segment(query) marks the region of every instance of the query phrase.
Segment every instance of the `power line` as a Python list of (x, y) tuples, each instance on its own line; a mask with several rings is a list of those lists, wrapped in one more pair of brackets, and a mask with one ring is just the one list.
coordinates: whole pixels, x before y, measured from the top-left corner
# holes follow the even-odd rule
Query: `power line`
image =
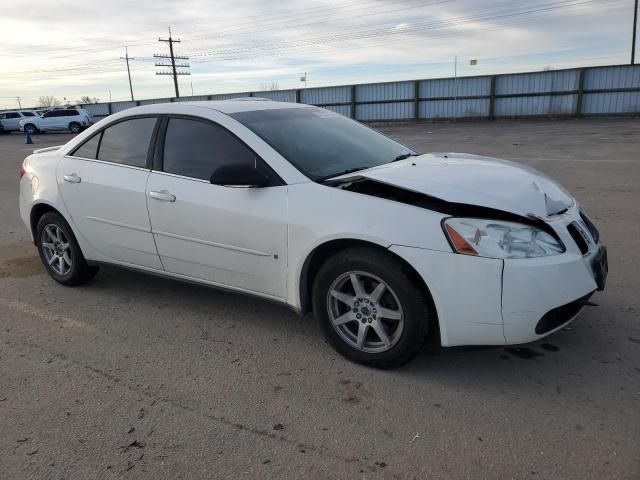
[(170, 52), (170, 56), (162, 54), (153, 54), (154, 58), (170, 59), (171, 63), (169, 64), (156, 63), (155, 67), (171, 67), (173, 73), (161, 72), (156, 72), (156, 75), (167, 75), (172, 74), (174, 82), (176, 98), (179, 98), (179, 91), (177, 77), (179, 75), (190, 75), (190, 72), (181, 71), (177, 71), (177, 67), (182, 68), (189, 68), (189, 64), (182, 64), (176, 65), (175, 59), (183, 60), (187, 60), (190, 58), (186, 56), (180, 56), (174, 55), (173, 44), (176, 43), (180, 43), (180, 39), (173, 39), (171, 35), (171, 29), (169, 26), (169, 38), (165, 39), (159, 38), (158, 41), (168, 43)]
[[(237, 55), (241, 52), (244, 53), (250, 50), (254, 50), (258, 51), (266, 49), (273, 50), (274, 48), (283, 49), (290, 47), (295, 48), (302, 46), (299, 42), (290, 42), (281, 43), (275, 47), (270, 43), (264, 45), (264, 41), (262, 47), (250, 46), (237, 47), (234, 49), (233, 47), (229, 47), (227, 51), (222, 51), (218, 50), (215, 54), (208, 52), (201, 53), (199, 52), (194, 55), (199, 56), (207, 56), (216, 57)], [(68, 71), (76, 68), (80, 69), (85, 66), (94, 65), (98, 63), (102, 66), (106, 65), (104, 60), (102, 62), (85, 63), (49, 69), (24, 71), (24, 73), (35, 73), (57, 71)], [(455, 1), (453, 0), (445, 0), (421, 4), (421, 6), (425, 7), (434, 5), (448, 1)], [(390, 13), (390, 11), (386, 10), (384, 11), (378, 11), (371, 14), (359, 15), (358, 18), (369, 15), (386, 14)], [(361, 0), (360, 2), (352, 2), (349, 4), (341, 4), (341, 6), (345, 5), (349, 5), (353, 8), (363, 4)], [(283, 16), (295, 16), (304, 11), (303, 10), (297, 13), (293, 13)], [(307, 38), (304, 42), (305, 45), (313, 45)], [(359, 37), (352, 36), (350, 39), (367, 38), (365, 37), (357, 36)], [(309, 23), (305, 24), (296, 24), (295, 27), (309, 25)], [(411, 28), (415, 29), (421, 24), (414, 24)], [(477, 15), (471, 18), (472, 21), (479, 18)], [(319, 42), (323, 43), (325, 39), (321, 38)], [(372, 37), (373, 36), (378, 36), (374, 30)], [(217, 30), (218, 33), (226, 31), (224, 30)], [(265, 26), (262, 21), (259, 26)], [(135, 44), (143, 44), (143, 42), (132, 43)], [(402, 32), (393, 32), (393, 34), (398, 33), (404, 33)], [(282, 31), (281, 27), (276, 31)], [(416, 6), (406, 7), (409, 8), (413, 8)], [(269, 29), (266, 30), (262, 29), (268, 33)], [(345, 13), (342, 9), (340, 13)], [(236, 25), (236, 30), (239, 25)], [(281, 19), (276, 21), (283, 21)], [(488, 14), (491, 15), (492, 11)], [(217, 37), (222, 35), (216, 35)]]
[[(521, 7), (513, 11), (496, 11), (444, 20), (414, 23), (405, 31), (401, 30), (397, 31), (377, 25), (371, 25), (375, 28), (334, 35), (322, 36), (314, 38), (275, 43), (271, 42), (256, 46), (230, 46), (225, 50), (199, 52), (194, 55), (211, 59), (232, 60), (247, 58), (259, 58), (275, 55), (279, 51), (286, 53), (299, 48), (311, 46), (324, 46), (332, 42), (340, 42), (374, 38), (400, 37), (404, 34), (416, 34), (420, 32), (445, 29), (478, 21), (506, 21), (509, 17), (531, 15), (545, 9), (538, 5), (536, 10), (532, 7)], [(108, 68), (115, 64), (110, 60), (104, 61), (84, 63), (48, 69), (33, 70), (22, 72), (11, 72), (7, 74), (12, 76), (24, 73), (62, 72), (77, 70), (83, 70), (90, 66), (99, 65), (100, 68), (92, 68), (90, 73), (105, 73), (115, 71)], [(593, 2), (593, 0), (584, 1), (562, 1), (543, 4), (546, 10), (576, 7)], [(180, 69), (181, 65), (175, 65), (175, 55), (172, 65), (158, 65), (169, 67), (174, 71), (174, 65)], [(144, 62), (153, 60), (152, 58), (138, 57), (137, 59)], [(170, 56), (164, 55), (156, 58), (163, 58), (170, 59)], [(176, 74), (188, 74), (185, 72), (176, 72)], [(170, 50), (174, 47), (170, 43)], [(167, 38), (161, 41), (168, 42)], [(174, 84), (177, 83), (174, 76)], [(168, 72), (163, 74), (174, 74)], [(362, 2), (352, 2), (357, 4)], [(428, 35), (432, 37), (437, 35)]]
[[(367, 30), (353, 31), (325, 36), (321, 36), (309, 39), (282, 42), (278, 44), (270, 43), (252, 46), (241, 46), (224, 50), (197, 52), (191, 54), (192, 57), (210, 57), (222, 59), (256, 58), (251, 54), (268, 51), (270, 56), (277, 50), (289, 49), (313, 46), (324, 45), (330, 42), (342, 42), (350, 40), (375, 38), (414, 33), (421, 31), (428, 31), (444, 29), (480, 21), (493, 21), (522, 16), (553, 10), (557, 11), (562, 9), (590, 4), (601, 0), (562, 0), (564, 1), (551, 2), (533, 7), (523, 7), (513, 10), (507, 10), (434, 21), (413, 23), (407, 30), (396, 30), (378, 26)], [(620, 0), (610, 0), (611, 4)]]
[[(293, 16), (303, 16), (307, 19), (309, 12), (316, 10), (323, 10), (326, 15), (327, 10), (331, 10), (324, 6), (318, 6), (302, 9), (298, 9), (294, 11), (278, 11), (264, 14), (248, 15), (244, 15), (229, 19), (220, 24), (220, 27), (228, 26), (230, 22), (236, 25), (250, 24), (252, 22), (238, 23), (234, 20), (239, 19), (245, 20), (253, 18), (259, 18), (261, 24), (265, 21), (273, 20), (269, 17), (280, 19)], [(87, 53), (106, 52), (122, 48), (124, 44), (120, 45), (99, 47), (94, 48), (79, 50), (69, 53), (67, 46), (59, 50), (65, 52), (64, 54), (52, 55), (51, 51), (47, 51), (47, 59), (55, 59), (83, 55)], [(377, 1), (365, 0), (357, 0), (357, 1), (341, 3), (340, 9), (358, 4), (369, 3), (369, 8), (380, 3)], [(0, 56), (23, 57), (33, 57), (34, 53), (29, 52), (23, 53), (13, 51), (8, 55), (0, 51)], [(144, 46), (156, 44), (151, 42), (145, 40), (133, 41), (130, 40), (126, 42), (127, 46)], [(190, 20), (188, 24), (207, 24), (211, 26), (212, 22), (209, 20), (202, 20), (194, 22)], [(37, 45), (32, 47), (37, 53), (42, 51), (44, 45)], [(144, 31), (137, 31), (136, 34), (147, 33), (152, 30), (146, 30)]]
[[(283, 28), (290, 26), (297, 28), (329, 23), (334, 26), (336, 22), (402, 12), (418, 8), (424, 8), (442, 4), (455, 2), (459, 0), (439, 0), (426, 3), (422, 2), (388, 10), (379, 8), (373, 9), (371, 5), (358, 2), (350, 7), (359, 7), (349, 10), (349, 6), (341, 5), (336, 17), (336, 12), (325, 8), (322, 13), (302, 16), (301, 21), (297, 21), (298, 14), (285, 15), (271, 21), (261, 21), (257, 27), (250, 22), (236, 23), (233, 27), (225, 28), (208, 29), (200, 32), (191, 32), (185, 42), (196, 39), (209, 38), (217, 39), (226, 37), (259, 33), (281, 32)], [(313, 21), (323, 17), (332, 17), (324, 20)], [(359, 14), (362, 9), (369, 13)], [(341, 14), (349, 14), (343, 18)], [(243, 24), (249, 27), (243, 28)]]

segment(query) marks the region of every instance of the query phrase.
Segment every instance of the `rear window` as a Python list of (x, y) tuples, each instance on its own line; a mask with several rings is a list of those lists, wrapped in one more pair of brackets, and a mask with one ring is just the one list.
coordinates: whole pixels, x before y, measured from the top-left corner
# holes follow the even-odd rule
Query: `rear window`
[(145, 118), (136, 118), (119, 122), (105, 129), (103, 133), (98, 154), (98, 159), (106, 161), (144, 168), (146, 164), (147, 155), (156, 122), (156, 117), (147, 117)]
[(28, 117), (32, 117), (35, 115), (31, 112), (21, 112), (23, 116)]
[(72, 156), (84, 158), (89, 159), (97, 159), (97, 152), (102, 132), (100, 132), (92, 137), (74, 151), (73, 150)]

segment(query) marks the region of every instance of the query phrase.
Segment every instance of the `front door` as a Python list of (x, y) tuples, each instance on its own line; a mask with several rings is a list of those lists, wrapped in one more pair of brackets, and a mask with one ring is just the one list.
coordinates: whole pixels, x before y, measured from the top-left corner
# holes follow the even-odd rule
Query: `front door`
[(156, 121), (156, 117), (143, 117), (118, 122), (95, 135), (59, 163), (57, 171), (58, 183), (65, 204), (79, 233), (101, 254), (113, 261), (162, 270), (151, 232), (145, 191), (150, 172), (146, 165)]
[[(287, 246), (287, 187), (252, 150), (227, 130), (216, 124), (191, 118), (170, 118), (167, 125), (162, 157), (162, 171), (152, 171), (147, 188), (149, 212), (153, 232), (159, 254), (165, 269), (170, 272), (222, 285), (259, 293), (276, 298), (285, 298)], [(271, 176), (270, 186), (259, 188), (234, 188), (209, 184), (209, 179), (213, 171), (220, 166), (233, 163), (248, 163)]]
[(56, 130), (58, 124), (60, 120), (59, 116), (61, 111), (59, 110), (53, 110), (44, 114), (39, 123), (42, 130)]

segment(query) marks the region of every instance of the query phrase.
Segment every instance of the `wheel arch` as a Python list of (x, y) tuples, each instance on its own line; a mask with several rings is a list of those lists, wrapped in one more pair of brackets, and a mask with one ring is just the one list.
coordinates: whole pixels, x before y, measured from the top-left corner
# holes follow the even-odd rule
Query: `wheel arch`
[(439, 337), (439, 317), (430, 290), (422, 277), (414, 267), (403, 258), (382, 245), (370, 241), (353, 238), (341, 238), (327, 241), (315, 247), (304, 260), (299, 279), (299, 293), (301, 314), (306, 314), (312, 310), (312, 289), (315, 278), (322, 264), (332, 256), (343, 250), (356, 247), (373, 249), (382, 252), (398, 261), (412, 281), (417, 285), (424, 294), (434, 319), (433, 325)]
[(34, 243), (36, 243), (36, 228), (39, 220), (45, 213), (52, 212), (56, 213), (60, 215), (66, 220), (69, 225), (71, 224), (65, 214), (58, 209), (52, 205), (48, 203), (40, 201), (41, 202), (36, 203), (31, 207), (29, 220), (30, 222), (30, 227)]

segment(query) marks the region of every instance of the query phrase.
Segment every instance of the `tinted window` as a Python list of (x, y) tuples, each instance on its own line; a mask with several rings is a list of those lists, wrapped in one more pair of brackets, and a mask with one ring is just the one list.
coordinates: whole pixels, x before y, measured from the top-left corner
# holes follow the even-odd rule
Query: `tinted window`
[(261, 161), (252, 150), (224, 128), (212, 124), (194, 120), (172, 118), (169, 121), (165, 138), (163, 164), (163, 170), (167, 172), (200, 179), (209, 180), (213, 172), (219, 167), (226, 164), (239, 163), (249, 164), (261, 169), (265, 169)]
[(19, 113), (11, 112), (13, 113), (7, 113), (6, 116), (7, 119), (17, 118), (21, 118), (20, 117)]
[(139, 118), (123, 121), (105, 129), (103, 135), (99, 150), (98, 159), (101, 160), (139, 167), (145, 167), (147, 155), (156, 120), (156, 118)]
[(85, 158), (90, 159), (97, 159), (97, 152), (101, 134), (100, 132), (92, 137), (83, 144), (72, 153), (73, 156)]
[(313, 107), (299, 108), (272, 109), (234, 113), (230, 116), (241, 122), (268, 143), (286, 159), (311, 179), (319, 180), (340, 174), (347, 170), (364, 169), (388, 163), (400, 155), (414, 154), (412, 150), (359, 123), (327, 110)]
[(43, 118), (51, 118), (57, 116), (58, 111), (49, 111), (43, 115)]
[(22, 112), (22, 115), (26, 117), (32, 117), (35, 115), (31, 112)]
[(63, 116), (75, 116), (79, 115), (79, 112), (76, 110), (67, 110), (65, 111), (61, 111), (64, 112), (60, 115)]

